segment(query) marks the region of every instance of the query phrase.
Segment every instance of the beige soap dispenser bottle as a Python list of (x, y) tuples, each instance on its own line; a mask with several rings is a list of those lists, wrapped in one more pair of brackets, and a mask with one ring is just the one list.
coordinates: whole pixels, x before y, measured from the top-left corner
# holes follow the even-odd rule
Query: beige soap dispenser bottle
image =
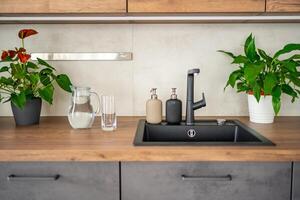
[(158, 99), (158, 97), (156, 93), (156, 88), (152, 88), (150, 92), (151, 94), (151, 99), (148, 100), (146, 104), (146, 121), (151, 124), (157, 124), (161, 123), (162, 119), (162, 101)]

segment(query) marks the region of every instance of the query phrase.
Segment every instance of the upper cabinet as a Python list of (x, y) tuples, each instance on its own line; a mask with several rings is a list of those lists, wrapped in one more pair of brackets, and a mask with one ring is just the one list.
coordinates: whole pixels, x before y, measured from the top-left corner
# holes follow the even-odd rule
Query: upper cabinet
[(300, 12), (300, 0), (266, 0), (266, 11), (269, 12)]
[(230, 14), (265, 13), (300, 13), (300, 0), (25, 0), (0, 0), (0, 14), (78, 14), (154, 14), (179, 14), (199, 13), (197, 14), (206, 13), (211, 14), (226, 13)]
[(249, 12), (265, 12), (265, 0), (128, 0), (128, 12), (131, 13), (209, 13), (207, 12), (215, 13), (220, 12), (220, 13)]
[(18, 14), (37, 13), (45, 14), (76, 13), (126, 13), (126, 0), (86, 0), (82, 1), (76, 0), (25, 0), (27, 1), (21, 0), (1, 0), (0, 13)]

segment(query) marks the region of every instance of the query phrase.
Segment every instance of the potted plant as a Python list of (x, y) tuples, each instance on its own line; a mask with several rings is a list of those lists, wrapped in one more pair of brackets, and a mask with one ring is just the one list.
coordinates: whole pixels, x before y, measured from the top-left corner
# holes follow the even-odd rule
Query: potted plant
[(66, 74), (56, 74), (56, 70), (49, 64), (43, 60), (38, 58), (36, 63), (30, 60), (31, 56), (27, 52), (24, 46), (24, 39), (39, 32), (29, 29), (20, 30), (18, 35), (21, 40), (22, 47), (11, 50), (2, 51), (1, 60), (2, 67), (0, 69), (0, 102), (6, 102), (10, 101), (16, 124), (19, 125), (30, 125), (39, 123), (42, 99), (51, 104), (53, 100), (54, 87), (53, 83), (55, 82), (64, 90), (71, 93), (71, 82), (69, 78)]
[(248, 102), (250, 118), (250, 121), (258, 123), (272, 123), (274, 119), (274, 114), (277, 115), (279, 113), (281, 105), (281, 96), (283, 93), (291, 96), (291, 100), (293, 103), (300, 93), (299, 86), (300, 88), (300, 73), (298, 68), (300, 65), (300, 54), (287, 55), (283, 56), (281, 55), (290, 53), (296, 50), (300, 50), (300, 44), (288, 44), (271, 56), (261, 49), (257, 49), (255, 43), (255, 38), (250, 34), (246, 40), (244, 46), (244, 55), (235, 55), (230, 52), (220, 50), (219, 52), (224, 53), (232, 58), (233, 60), (232, 64), (236, 65), (239, 67), (231, 73), (224, 89), (228, 86), (230, 86), (237, 89), (237, 92), (246, 92), (248, 95)]

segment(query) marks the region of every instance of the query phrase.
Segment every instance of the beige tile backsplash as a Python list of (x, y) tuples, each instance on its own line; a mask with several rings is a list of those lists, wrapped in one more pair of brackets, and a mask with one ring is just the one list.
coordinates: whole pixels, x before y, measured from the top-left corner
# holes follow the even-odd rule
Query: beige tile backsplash
[[(133, 61), (51, 61), (59, 72), (69, 74), (75, 85), (89, 86), (100, 94), (112, 94), (116, 96), (117, 102), (117, 115), (145, 115), (145, 102), (149, 97), (149, 91), (152, 86), (158, 88), (158, 95), (164, 101), (168, 99), (172, 87), (178, 87), (178, 96), (183, 102), (183, 109), (185, 109), (186, 85), (186, 73), (189, 68), (200, 67), (201, 73), (195, 80), (195, 98), (200, 98), (202, 92), (206, 94), (207, 103), (206, 107), (196, 111), (196, 115), (216, 115), (239, 116), (248, 115), (246, 94), (238, 94), (229, 87), (224, 93), (223, 89), (229, 73), (234, 68), (230, 64), (230, 59), (215, 51), (222, 49), (228, 50), (238, 53), (243, 49), (243, 42), (249, 33), (253, 33), (257, 38), (257, 46), (263, 48), (272, 53), (288, 42), (300, 43), (300, 24), (155, 24), (70, 24), (66, 25), (60, 24), (42, 24), (40, 25), (0, 25), (0, 49), (5, 49), (20, 45), (16, 34), (20, 28), (33, 28), (39, 31), (39, 35), (35, 36), (26, 40), (26, 47), (31, 52), (118, 52), (127, 51), (133, 53)], [(55, 97), (52, 107), (44, 103), (42, 114), (54, 116), (66, 115), (70, 101), (70, 96), (57, 88), (55, 93)], [(281, 115), (300, 115), (300, 101), (291, 104), (289, 99), (284, 96)], [(0, 116), (8, 116), (12, 115), (9, 103), (0, 105)]]

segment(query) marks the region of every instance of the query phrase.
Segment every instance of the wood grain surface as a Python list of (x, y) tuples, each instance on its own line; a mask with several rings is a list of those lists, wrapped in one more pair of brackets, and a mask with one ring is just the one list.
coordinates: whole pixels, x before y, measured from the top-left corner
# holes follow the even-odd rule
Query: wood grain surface
[(265, 12), (265, 0), (183, 0), (150, 0), (152, 1), (146, 0), (128, 0), (128, 12), (131, 13), (188, 13), (192, 12), (196, 13), (219, 12), (229, 13), (236, 12)]
[(293, 12), (300, 13), (300, 0), (266, 0), (266, 11), (269, 12)]
[(266, 137), (276, 144), (276, 146), (255, 147), (247, 146), (240, 147), (236, 146), (196, 146), (190, 147), (162, 146), (136, 147), (132, 145), (139, 117), (118, 117), (118, 129), (114, 132), (105, 132), (101, 130), (99, 121), (96, 121), (92, 129), (80, 130), (75, 130), (70, 127), (66, 117), (42, 117), (40, 125), (25, 127), (16, 127), (12, 118), (3, 116), (0, 120), (0, 161), (300, 161), (300, 117), (280, 117), (276, 119), (274, 124), (256, 124), (248, 122), (248, 117), (231, 117), (226, 119), (238, 119), (240, 120)]
[(86, 0), (82, 1), (76, 0), (25, 0), (27, 1), (21, 0), (0, 0), (0, 13), (22, 14), (25, 13), (40, 13), (44, 14), (59, 13), (126, 13), (126, 0)]

